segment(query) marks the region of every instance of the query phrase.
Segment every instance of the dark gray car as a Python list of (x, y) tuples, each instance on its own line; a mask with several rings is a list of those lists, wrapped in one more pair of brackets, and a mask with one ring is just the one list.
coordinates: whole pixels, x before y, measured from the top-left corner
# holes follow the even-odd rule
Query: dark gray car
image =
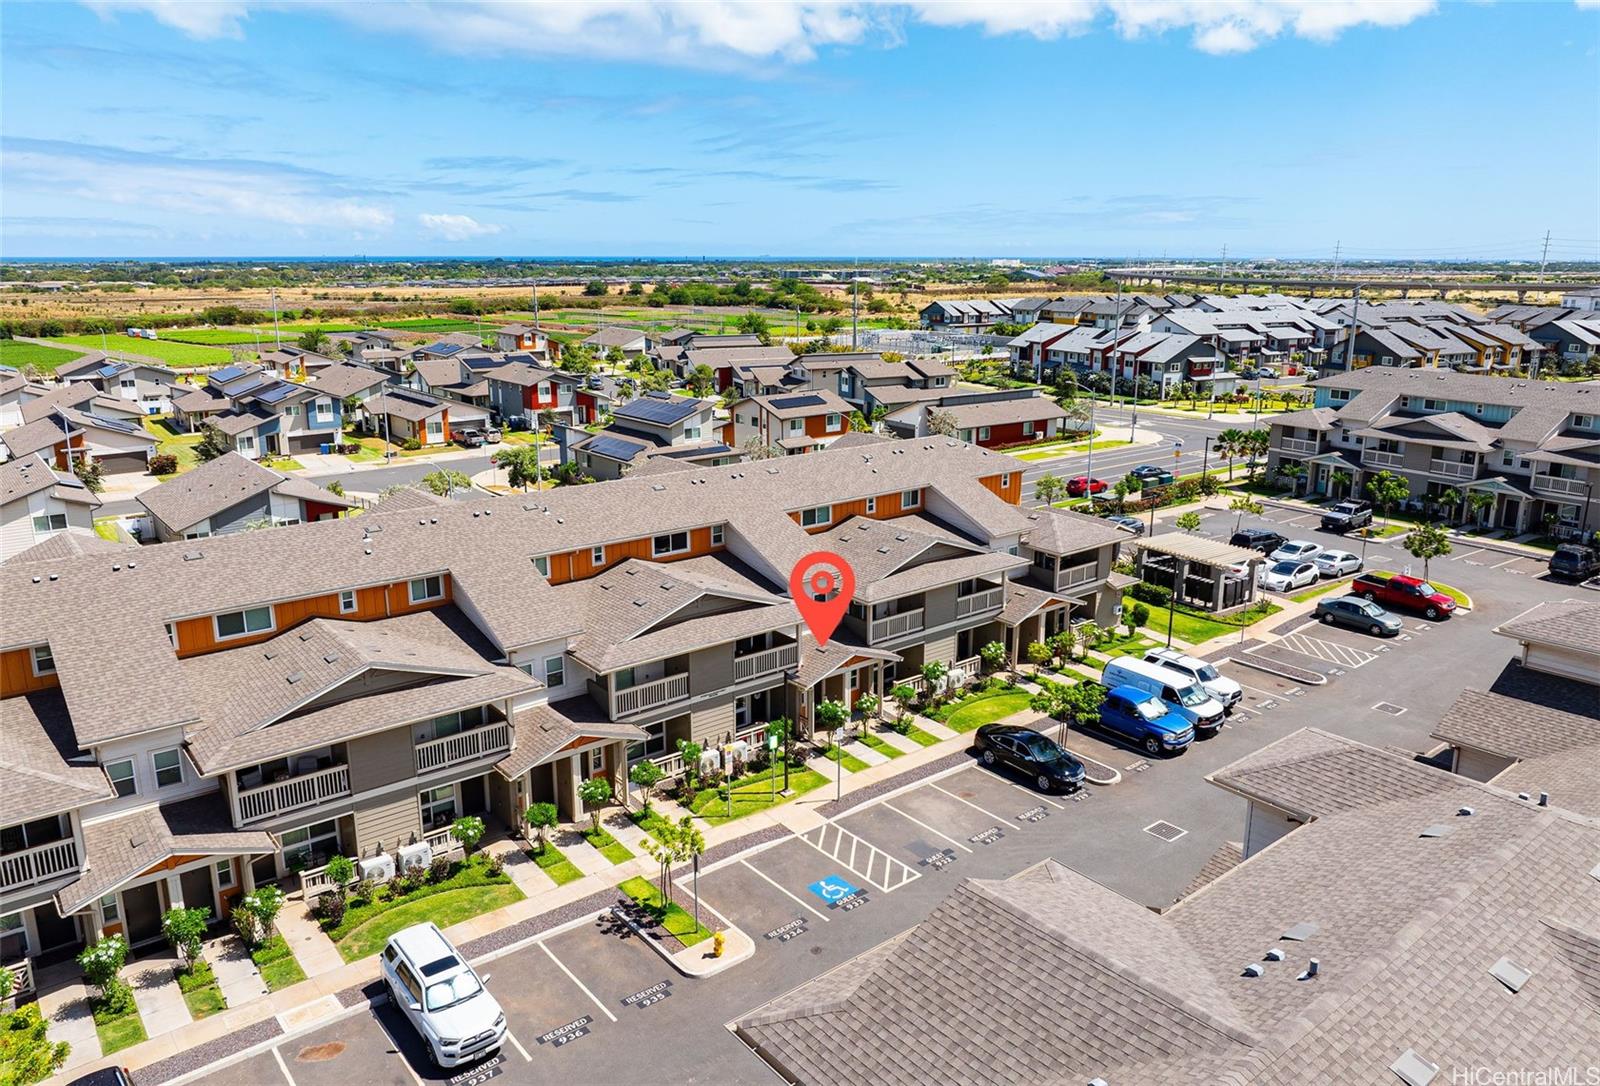
[(1315, 611), (1320, 621), (1328, 625), (1341, 625), (1367, 632), (1375, 636), (1391, 637), (1397, 635), (1403, 627), (1402, 619), (1372, 602), (1358, 596), (1346, 596), (1337, 598), (1320, 600)]

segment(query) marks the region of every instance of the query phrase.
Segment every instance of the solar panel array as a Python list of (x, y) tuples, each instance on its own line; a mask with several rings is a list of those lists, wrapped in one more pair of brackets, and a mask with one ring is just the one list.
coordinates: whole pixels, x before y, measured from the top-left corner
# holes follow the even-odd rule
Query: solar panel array
[(622, 461), (630, 461), (647, 446), (641, 443), (637, 443), (612, 436), (599, 436), (583, 447), (589, 452)]
[(661, 424), (675, 423), (700, 409), (698, 401), (677, 397), (662, 399), (645, 397), (617, 407), (614, 411), (614, 416)]
[(771, 405), (776, 408), (783, 409), (818, 406), (823, 406), (827, 402), (821, 397), (814, 394), (806, 394), (770, 400)]

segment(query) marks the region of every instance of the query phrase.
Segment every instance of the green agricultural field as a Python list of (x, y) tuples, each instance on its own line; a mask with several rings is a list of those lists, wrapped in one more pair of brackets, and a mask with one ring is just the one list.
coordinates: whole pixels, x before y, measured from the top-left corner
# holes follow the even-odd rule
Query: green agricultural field
[(230, 351), (219, 347), (198, 345), (164, 339), (148, 340), (117, 334), (103, 336), (85, 335), (61, 337), (47, 341), (69, 348), (85, 350), (105, 349), (114, 355), (119, 352), (159, 359), (167, 364), (184, 367), (226, 365), (233, 359)]
[(43, 346), (39, 344), (9, 340), (0, 340), (0, 363), (19, 369), (31, 365), (44, 372), (52, 372), (59, 366), (83, 355), (84, 351), (72, 348)]
[(415, 318), (377, 322), (376, 327), (390, 330), (445, 333), (452, 332), (477, 332), (481, 330), (487, 333), (504, 322), (497, 316), (480, 321), (458, 318)]
[[(221, 345), (254, 346), (259, 342), (264, 349), (270, 349), (274, 342), (274, 330), (270, 323), (261, 326), (210, 328), (183, 328), (158, 331), (164, 340), (199, 345)], [(325, 333), (356, 331), (362, 326), (347, 323), (282, 323), (276, 333), (286, 345), (293, 345), (301, 334), (316, 327)]]

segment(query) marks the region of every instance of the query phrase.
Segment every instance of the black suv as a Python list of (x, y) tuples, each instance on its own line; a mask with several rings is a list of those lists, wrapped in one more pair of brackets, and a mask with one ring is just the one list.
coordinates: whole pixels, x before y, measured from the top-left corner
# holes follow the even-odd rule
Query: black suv
[(1320, 524), (1322, 529), (1332, 532), (1345, 532), (1370, 525), (1373, 517), (1371, 503), (1364, 500), (1354, 499), (1345, 499), (1328, 508), (1321, 517)]
[(1142, 489), (1151, 487), (1168, 485), (1174, 482), (1174, 475), (1166, 469), (1152, 465), (1140, 465), (1127, 473), (1127, 477), (1140, 483)]
[(1562, 544), (1556, 548), (1548, 561), (1548, 571), (1553, 578), (1585, 580), (1600, 573), (1600, 553), (1589, 547), (1576, 544)]
[(1230, 539), (1230, 545), (1245, 548), (1265, 554), (1270, 554), (1289, 541), (1286, 537), (1269, 529), (1255, 528), (1249, 528), (1236, 532)]

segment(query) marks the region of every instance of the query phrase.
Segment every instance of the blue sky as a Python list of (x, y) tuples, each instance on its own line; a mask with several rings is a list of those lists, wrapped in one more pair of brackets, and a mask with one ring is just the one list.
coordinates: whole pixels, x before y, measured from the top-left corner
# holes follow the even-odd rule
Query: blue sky
[(886, 5), (617, 3), (413, 5), (102, 0), (89, 4), (7, 2), (0, 31), (2, 255), (840, 255), (1012, 256), (1139, 255), (1331, 256), (1336, 242), (1357, 256), (1535, 258), (1547, 229), (1555, 257), (1600, 260), (1599, 5), (1566, 3), (1430, 4), (1425, 0), (1233, 0), (1227, 5), (1091, 0)]

